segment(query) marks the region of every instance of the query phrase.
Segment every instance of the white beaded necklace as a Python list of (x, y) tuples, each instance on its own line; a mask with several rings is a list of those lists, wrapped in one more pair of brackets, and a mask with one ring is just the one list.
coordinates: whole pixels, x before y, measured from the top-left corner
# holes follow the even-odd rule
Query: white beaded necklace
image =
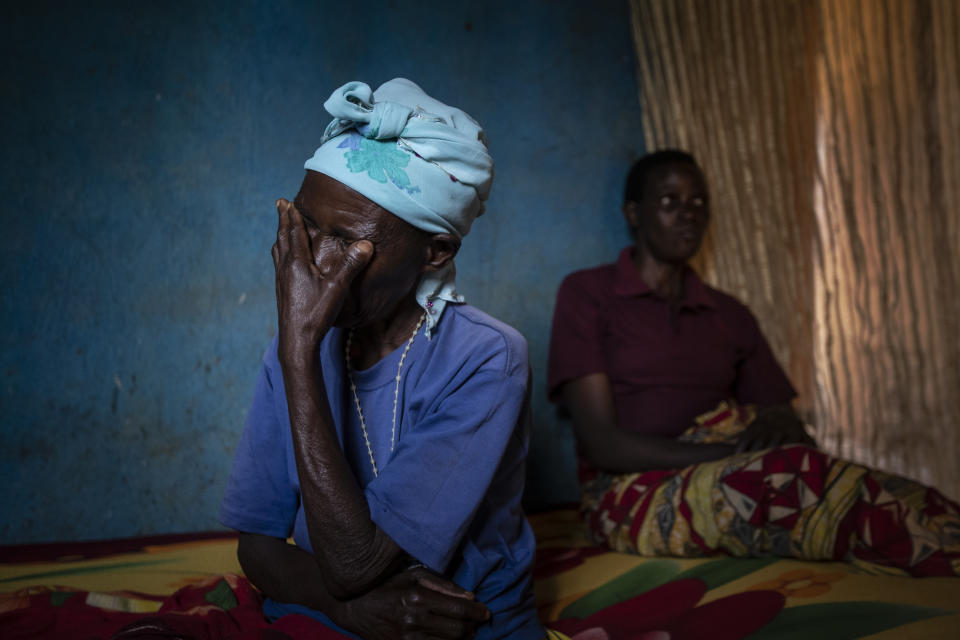
[[(358, 395), (357, 388), (352, 375), (352, 369), (350, 355), (353, 333), (352, 329), (348, 332), (345, 349), (346, 370), (358, 415), (362, 432), (373, 471), (375, 477), (380, 474), (374, 457)], [(395, 380), (394, 398), (391, 431), (390, 453), (394, 452), (396, 429), (396, 419), (401, 373), (405, 357), (409, 351), (416, 336), (426, 318), (426, 312), (421, 317), (408, 341), (399, 361), (397, 374)]]

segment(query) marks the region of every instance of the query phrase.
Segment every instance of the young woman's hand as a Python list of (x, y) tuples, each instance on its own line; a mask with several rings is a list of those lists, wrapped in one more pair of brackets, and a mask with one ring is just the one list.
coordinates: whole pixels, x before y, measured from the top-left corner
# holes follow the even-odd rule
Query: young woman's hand
[(277, 240), (271, 251), (276, 272), (276, 291), (281, 361), (297, 353), (313, 355), (312, 349), (323, 337), (332, 325), (340, 311), (352, 281), (362, 272), (373, 256), (373, 244), (365, 240), (354, 242), (342, 250), (324, 244), (325, 255), (313, 255), (307, 230), (301, 214), (291, 202), (281, 198), (277, 201), (278, 221)]
[(790, 405), (777, 405), (760, 408), (754, 421), (746, 428), (737, 441), (735, 452), (754, 451), (790, 444), (804, 444), (809, 446), (816, 447), (816, 442), (806, 431), (804, 424)]

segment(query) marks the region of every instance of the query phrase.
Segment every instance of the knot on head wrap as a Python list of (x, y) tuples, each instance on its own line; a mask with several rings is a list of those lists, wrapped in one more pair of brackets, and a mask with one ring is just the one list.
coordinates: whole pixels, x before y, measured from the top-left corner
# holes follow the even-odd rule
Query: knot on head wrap
[[(493, 179), (493, 165), (481, 126), (462, 110), (444, 104), (429, 96), (411, 81), (397, 77), (373, 91), (363, 82), (350, 82), (337, 89), (323, 105), (334, 118), (323, 134), (320, 147), (305, 164), (305, 168), (326, 174), (360, 193), (410, 224), (429, 233), (448, 233), (460, 239), (468, 233), (474, 219), (483, 213)], [(464, 302), (454, 287), (455, 271), (452, 262), (445, 270), (424, 276), (417, 291), (417, 300), (427, 312), (427, 336), (443, 312), (444, 302)]]
[(335, 118), (328, 126), (324, 133), (321, 144), (341, 133), (346, 129), (355, 127), (364, 137), (381, 140), (395, 139), (400, 137), (414, 111), (413, 107), (400, 103), (383, 100), (375, 101), (373, 92), (367, 84), (359, 82), (350, 82), (334, 92), (324, 104), (324, 108)]

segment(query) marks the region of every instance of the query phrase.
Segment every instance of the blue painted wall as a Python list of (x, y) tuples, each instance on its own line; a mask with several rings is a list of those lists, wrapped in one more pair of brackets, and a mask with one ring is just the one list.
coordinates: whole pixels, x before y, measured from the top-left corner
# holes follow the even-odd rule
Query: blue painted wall
[(625, 1), (381, 2), (221, 2), (58, 3), (22, 3), (0, 23), (0, 128), (3, 138), (0, 197), (3, 216), (1, 285), (3, 334), (0, 427), (0, 543), (96, 538), (216, 528), (215, 515), (262, 353), (275, 330), (272, 264), (268, 254), (275, 232), (274, 199), (294, 196), (303, 174), (302, 165), (328, 121), (321, 105), (332, 89), (353, 78), (375, 85), (395, 76), (408, 76), (440, 99), (464, 108), (486, 126), (498, 170), (492, 198), (457, 259), (461, 289), (472, 303), (519, 328), (529, 339), (536, 377), (534, 446), (529, 469), (528, 504), (535, 507), (576, 498), (571, 434), (543, 398), (547, 340), (556, 286), (568, 271), (611, 260), (627, 238), (618, 213), (622, 176), (642, 146), (633, 52)]

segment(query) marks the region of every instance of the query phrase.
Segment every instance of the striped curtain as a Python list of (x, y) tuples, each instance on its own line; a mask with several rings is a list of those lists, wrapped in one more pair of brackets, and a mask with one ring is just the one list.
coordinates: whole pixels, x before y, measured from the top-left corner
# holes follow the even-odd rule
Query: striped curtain
[(827, 451), (936, 485), (953, 498), (960, 497), (960, 313), (960, 3), (953, 0), (631, 0), (641, 99), (647, 148), (688, 148), (700, 159), (710, 184), (715, 218), (696, 266), (710, 282), (739, 296), (751, 307), (800, 393), (800, 407)]

